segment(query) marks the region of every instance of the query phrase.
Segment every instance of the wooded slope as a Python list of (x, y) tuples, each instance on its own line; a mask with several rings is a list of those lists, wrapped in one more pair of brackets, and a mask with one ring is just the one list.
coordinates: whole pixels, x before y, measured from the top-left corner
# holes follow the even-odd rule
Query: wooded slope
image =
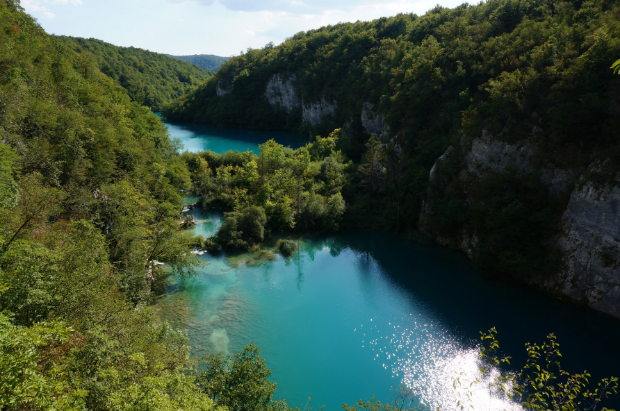
[(209, 78), (213, 73), (189, 63), (161, 54), (132, 47), (120, 47), (95, 39), (89, 39), (61, 36), (57, 37), (77, 53), (90, 53), (94, 56), (100, 70), (111, 78), (126, 90), (132, 100), (149, 107), (154, 111), (159, 111), (164, 104), (189, 92)]

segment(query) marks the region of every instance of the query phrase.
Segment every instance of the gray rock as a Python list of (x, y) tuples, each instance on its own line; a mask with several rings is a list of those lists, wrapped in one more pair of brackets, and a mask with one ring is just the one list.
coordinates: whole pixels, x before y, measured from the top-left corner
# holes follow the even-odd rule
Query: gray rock
[(573, 298), (584, 302), (595, 309), (620, 317), (620, 188), (617, 178), (615, 184), (599, 187), (590, 182), (584, 184), (572, 193), (570, 201), (562, 219), (562, 229), (563, 233), (558, 242), (558, 248), (562, 251), (563, 269), (560, 285), (561, 292)]
[(439, 158), (434, 164), (429, 174), (429, 181), (431, 182), (435, 181), (436, 177), (437, 169), (438, 162), (445, 161), (450, 154), (454, 151), (454, 147), (450, 146), (443, 155), (439, 157)]
[(508, 144), (495, 138), (484, 130), (481, 138), (473, 139), (471, 150), (465, 155), (466, 171), (481, 177), (489, 171), (499, 173), (512, 169), (520, 173), (529, 173), (539, 169), (541, 176), (541, 181), (548, 186), (548, 192), (551, 197), (568, 192), (578, 177), (578, 172), (574, 170), (563, 170), (552, 167), (537, 167), (538, 148), (527, 141), (520, 142), (515, 145)]
[(299, 108), (301, 104), (295, 85), (297, 78), (294, 74), (285, 80), (280, 74), (274, 74), (271, 78), (267, 85), (265, 95), (266, 98), (272, 107), (276, 108), (280, 107), (285, 109), (289, 114)]
[(229, 83), (223, 79), (219, 79), (216, 85), (216, 93), (218, 97), (222, 97), (228, 94), (232, 91), (232, 84)]
[(323, 122), (325, 118), (334, 114), (338, 104), (334, 101), (331, 103), (327, 102), (323, 97), (320, 102), (306, 104), (302, 99), (302, 120), (307, 124), (313, 126), (317, 125)]
[(374, 111), (374, 105), (370, 103), (365, 102), (362, 109), (361, 116), (361, 123), (367, 134), (375, 134), (379, 137), (389, 133), (389, 127), (385, 123), (385, 116), (382, 114), (376, 114)]
[(502, 173), (508, 168), (512, 168), (522, 172), (532, 171), (533, 167), (531, 160), (534, 153), (528, 142), (519, 143), (518, 145), (511, 145), (493, 138), (485, 129), (481, 138), (474, 139), (470, 151), (465, 158), (468, 171), (480, 176), (484, 175), (487, 171)]

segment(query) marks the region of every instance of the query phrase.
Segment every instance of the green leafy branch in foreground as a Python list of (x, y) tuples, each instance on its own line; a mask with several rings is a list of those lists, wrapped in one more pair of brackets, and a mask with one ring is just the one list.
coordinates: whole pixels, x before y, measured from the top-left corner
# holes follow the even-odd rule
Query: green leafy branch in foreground
[[(570, 373), (562, 368), (559, 360), (562, 356), (559, 350), (559, 345), (554, 334), (549, 334), (546, 342), (541, 345), (526, 343), (527, 357), (526, 365), (518, 373), (499, 376), (494, 379), (493, 384), (506, 394), (508, 398), (517, 401), (524, 409), (541, 411), (554, 410), (570, 411), (587, 410), (593, 411), (599, 406), (601, 401), (618, 392), (618, 377), (603, 378), (592, 392), (588, 387), (591, 375), (585, 371), (581, 373)], [(509, 363), (510, 357), (499, 357), (499, 344), (495, 336), (497, 332), (494, 327), (487, 333), (481, 333), (481, 339), (483, 343), (480, 354), (482, 358), (491, 368), (483, 367), (480, 373), (488, 373), (490, 369)], [(602, 411), (612, 411), (604, 407)]]
[(219, 406), (225, 406), (231, 411), (268, 411), (291, 410), (284, 400), (273, 402), (272, 398), (276, 388), (276, 384), (268, 381), (272, 373), (266, 366), (264, 359), (260, 355), (260, 349), (251, 343), (234, 356), (225, 356), (221, 353), (208, 355), (203, 358), (206, 365), (206, 370), (197, 374), (196, 383), (200, 391), (214, 399)]

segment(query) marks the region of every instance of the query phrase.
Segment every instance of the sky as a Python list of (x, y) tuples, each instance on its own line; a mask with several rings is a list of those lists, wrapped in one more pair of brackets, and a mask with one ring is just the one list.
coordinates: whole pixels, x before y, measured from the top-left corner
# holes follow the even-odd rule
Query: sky
[(277, 45), (295, 33), (341, 22), (367, 21), (400, 13), (414, 13), (421, 15), (438, 4), (447, 7), (456, 7), (464, 0), (325, 0), (20, 0), (24, 9), (35, 18), (48, 33), (98, 39), (120, 46), (131, 46), (161, 53), (177, 55), (212, 54), (226, 57), (236, 55), (249, 48), (260, 48), (270, 42)]

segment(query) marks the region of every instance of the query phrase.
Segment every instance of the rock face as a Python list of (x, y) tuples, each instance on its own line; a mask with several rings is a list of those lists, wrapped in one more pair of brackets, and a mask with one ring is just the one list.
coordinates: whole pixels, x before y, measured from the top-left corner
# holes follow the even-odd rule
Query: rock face
[(389, 127), (385, 123), (385, 116), (382, 114), (376, 114), (374, 110), (374, 105), (370, 103), (365, 102), (362, 109), (361, 116), (361, 122), (363, 127), (368, 135), (375, 134), (379, 137), (389, 133)]
[(430, 173), (429, 174), (429, 180), (430, 182), (434, 182), (436, 180), (437, 176), (437, 171), (438, 163), (446, 160), (454, 151), (454, 147), (450, 146), (442, 156), (440, 156), (431, 169)]
[(489, 172), (500, 173), (512, 169), (520, 173), (528, 173), (536, 170), (540, 172), (542, 181), (548, 186), (549, 195), (554, 196), (567, 192), (579, 176), (577, 170), (562, 170), (555, 168), (538, 166), (538, 148), (525, 141), (512, 145), (496, 139), (484, 130), (481, 137), (473, 140), (470, 151), (465, 156), (467, 171), (480, 177)]
[[(560, 194), (570, 194), (570, 199), (561, 219), (559, 236), (553, 241), (562, 261), (559, 276), (536, 284), (553, 292), (558, 292), (598, 310), (620, 317), (620, 174), (606, 176), (605, 183), (595, 184), (591, 176), (602, 169), (601, 162), (593, 163), (588, 170), (580, 169), (561, 170), (544, 163), (537, 146), (526, 141), (512, 145), (501, 141), (485, 132), (481, 137), (473, 140), (470, 147), (462, 139), (459, 145), (449, 147), (430, 170), (429, 180), (435, 188), (429, 190), (423, 203), (419, 226), (424, 227), (425, 220), (433, 211), (433, 205), (441, 191), (445, 189), (438, 170), (442, 161), (450, 160), (455, 164), (461, 161), (462, 167), (456, 179), (465, 186), (492, 172), (500, 173), (511, 170), (521, 173), (537, 172), (542, 182), (547, 185), (550, 198)], [(475, 233), (468, 233), (463, 227), (453, 238), (443, 238), (431, 232), (427, 232), (437, 243), (460, 249), (473, 258), (478, 241)]]
[(562, 219), (563, 234), (558, 242), (558, 248), (562, 251), (563, 269), (560, 285), (561, 291), (572, 298), (582, 301), (594, 308), (620, 318), (620, 188), (616, 180), (616, 184), (599, 187), (590, 182), (584, 184), (572, 193), (570, 201)]
[(271, 78), (267, 85), (265, 95), (266, 98), (272, 107), (276, 108), (280, 107), (285, 109), (289, 114), (300, 108), (301, 104), (295, 85), (297, 80), (297, 76), (293, 75), (285, 79), (279, 74), (274, 74)]
[(216, 93), (218, 97), (222, 97), (228, 94), (232, 91), (232, 84), (230, 84), (221, 78), (217, 83), (216, 86)]
[(533, 167), (531, 160), (534, 153), (527, 141), (516, 145), (511, 145), (493, 138), (485, 129), (481, 138), (474, 139), (472, 143), (471, 149), (465, 158), (468, 171), (480, 176), (484, 175), (487, 171), (498, 172), (503, 172), (508, 168), (512, 168), (522, 172), (531, 171)]
[(331, 103), (327, 102), (323, 97), (320, 102), (306, 104), (302, 99), (302, 120), (307, 124), (313, 126), (317, 125), (323, 122), (325, 118), (334, 114), (337, 107), (337, 103), (335, 101)]

